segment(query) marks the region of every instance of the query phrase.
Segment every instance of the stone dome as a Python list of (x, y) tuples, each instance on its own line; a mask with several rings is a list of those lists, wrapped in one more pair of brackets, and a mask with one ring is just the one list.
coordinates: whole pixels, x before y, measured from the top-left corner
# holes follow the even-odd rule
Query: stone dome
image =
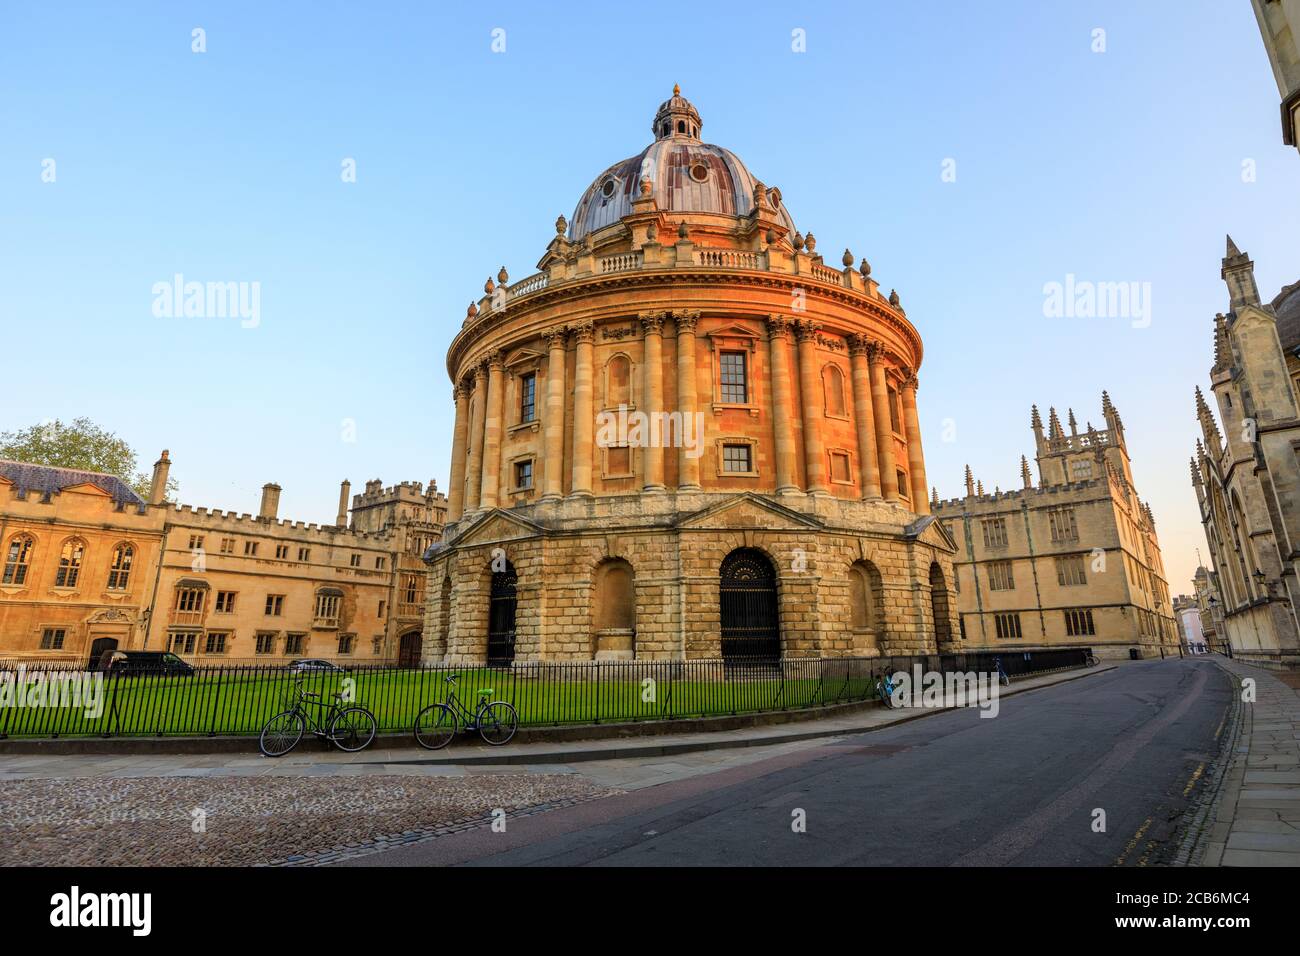
[(1277, 330), (1281, 346), (1286, 353), (1293, 353), (1300, 345), (1300, 281), (1284, 287), (1271, 303), (1276, 316)]
[[(583, 194), (570, 221), (568, 236), (574, 242), (633, 213), (632, 201), (639, 196), (641, 178), (650, 177), (653, 196), (660, 210), (670, 213), (699, 213), (746, 217), (755, 211), (754, 190), (758, 181), (736, 155), (725, 148), (702, 142), (697, 136), (702, 124), (697, 109), (674, 88), (674, 96), (660, 105), (652, 125), (657, 139), (643, 151), (604, 170)], [(796, 229), (777, 189), (767, 191), (776, 216), (792, 234)]]

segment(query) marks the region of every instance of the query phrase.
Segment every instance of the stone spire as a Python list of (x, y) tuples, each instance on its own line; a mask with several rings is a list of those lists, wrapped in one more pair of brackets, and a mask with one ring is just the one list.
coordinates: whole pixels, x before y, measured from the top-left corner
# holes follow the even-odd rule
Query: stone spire
[(1226, 244), (1226, 254), (1222, 261), (1221, 275), (1228, 288), (1230, 300), (1230, 310), (1234, 312), (1241, 306), (1260, 306), (1260, 299), (1253, 272), (1253, 263), (1247, 254), (1240, 252), (1229, 234)]
[(940, 503), (940, 501), (936, 486), (932, 486), (931, 501), (932, 510), (937, 509)]
[(1054, 407), (1049, 407), (1048, 437), (1052, 439), (1058, 439), (1063, 437), (1063, 430), (1057, 413)]
[(965, 468), (965, 484), (967, 497), (971, 496), (975, 493), (974, 484), (971, 468), (968, 464)]
[(1024, 488), (1027, 490), (1032, 489), (1032, 474), (1026, 456), (1021, 455), (1021, 476)]
[(1072, 408), (1068, 408), (1068, 422), (1072, 436), (1078, 436), (1078, 431), (1077, 422), (1074, 414)]
[(981, 497), (984, 496), (984, 489), (981, 481), (976, 481), (976, 494)]
[(1198, 384), (1195, 388), (1195, 397), (1197, 416), (1202, 428), (1205, 439), (1205, 445), (1214, 451), (1216, 458), (1222, 451), (1222, 438), (1212, 414)]
[(1199, 489), (1203, 487), (1203, 481), (1200, 469), (1196, 458), (1192, 457), (1189, 461), (1192, 480), (1195, 487)]
[(1211, 371), (1217, 372), (1229, 370), (1233, 364), (1231, 347), (1228, 337), (1225, 317), (1221, 312), (1215, 315), (1214, 348), (1214, 364)]
[(1031, 408), (1031, 428), (1035, 436), (1036, 454), (1041, 455), (1044, 447), (1044, 442), (1043, 423), (1038, 409), (1035, 403)]

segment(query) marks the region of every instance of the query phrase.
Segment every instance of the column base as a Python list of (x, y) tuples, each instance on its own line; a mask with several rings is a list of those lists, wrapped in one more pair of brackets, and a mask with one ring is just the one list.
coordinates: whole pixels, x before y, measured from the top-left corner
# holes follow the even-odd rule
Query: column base
[(538, 499), (538, 503), (558, 503), (562, 501), (564, 497), (563, 495), (556, 493), (546, 494)]
[(568, 499), (587, 499), (594, 498), (593, 492), (589, 490), (579, 490), (575, 491), (571, 491), (566, 497)]
[(809, 488), (807, 492), (807, 496), (820, 497), (831, 497), (830, 488), (814, 486)]
[(682, 484), (677, 486), (676, 490), (679, 492), (698, 492), (702, 491), (702, 486), (697, 483), (690, 483), (688, 484)]
[(664, 484), (650, 484), (648, 485), (644, 485), (641, 489), (643, 493), (651, 493), (658, 494), (665, 493), (667, 489)]
[(777, 488), (774, 494), (786, 496), (803, 494), (802, 489), (795, 485), (785, 485)]

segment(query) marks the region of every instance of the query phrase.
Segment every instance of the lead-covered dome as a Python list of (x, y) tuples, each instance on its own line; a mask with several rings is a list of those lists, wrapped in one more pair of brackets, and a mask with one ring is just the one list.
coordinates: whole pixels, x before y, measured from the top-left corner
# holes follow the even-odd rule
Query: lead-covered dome
[[(657, 140), (640, 153), (605, 169), (583, 194), (570, 221), (569, 238), (576, 241), (632, 213), (632, 200), (639, 195), (641, 178), (648, 177), (652, 184), (652, 195), (661, 211), (687, 213), (708, 213), (747, 217), (755, 210), (754, 193), (758, 181), (735, 154), (724, 148), (700, 141), (697, 134), (702, 125), (697, 109), (674, 88), (674, 96), (660, 105), (652, 124)], [(767, 193), (778, 218), (792, 234), (795, 226), (776, 189)]]

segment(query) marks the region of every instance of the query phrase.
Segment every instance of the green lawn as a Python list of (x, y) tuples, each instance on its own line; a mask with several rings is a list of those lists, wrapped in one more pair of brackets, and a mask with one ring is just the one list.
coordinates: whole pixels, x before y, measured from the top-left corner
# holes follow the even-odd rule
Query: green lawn
[[(303, 688), (327, 698), (351, 679), (355, 700), (375, 713), (381, 731), (408, 731), (421, 707), (445, 698), (444, 676), (458, 673), (457, 696), (473, 710), (480, 688), (493, 688), (491, 697), (513, 703), (524, 726), (558, 725), (706, 716), (807, 707), (860, 699), (870, 695), (875, 681), (865, 665), (814, 661), (787, 666), (785, 679), (770, 670), (724, 673), (720, 665), (641, 663), (614, 666), (521, 664), (512, 669), (358, 670), (346, 673), (305, 674)], [(104, 714), (96, 720), (70, 708), (0, 708), (0, 734), (24, 736), (256, 734), (269, 717), (285, 708), (295, 689), (290, 673), (260, 668), (202, 670), (193, 677), (139, 677), (106, 680)]]

